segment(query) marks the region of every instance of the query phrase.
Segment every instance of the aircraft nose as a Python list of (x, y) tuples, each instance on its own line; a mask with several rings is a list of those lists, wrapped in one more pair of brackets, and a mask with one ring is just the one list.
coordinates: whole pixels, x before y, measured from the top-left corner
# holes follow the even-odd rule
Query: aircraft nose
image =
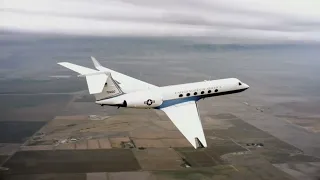
[(244, 89), (248, 89), (250, 86), (246, 84), (244, 84), (242, 85), (246, 88)]

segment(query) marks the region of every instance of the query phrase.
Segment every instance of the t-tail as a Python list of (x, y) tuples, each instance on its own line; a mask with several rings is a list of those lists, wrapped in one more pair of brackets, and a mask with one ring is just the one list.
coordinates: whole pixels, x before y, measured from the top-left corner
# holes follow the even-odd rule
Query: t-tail
[(58, 64), (74, 71), (78, 73), (79, 73), (78, 77), (85, 77), (87, 82), (89, 93), (94, 95), (97, 101), (99, 100), (111, 98), (117, 96), (124, 94), (117, 82), (113, 79), (111, 74), (108, 70), (108, 69), (102, 66), (101, 65), (94, 57), (91, 57), (92, 60), (97, 70), (92, 69), (74, 64), (67, 62), (59, 62)]

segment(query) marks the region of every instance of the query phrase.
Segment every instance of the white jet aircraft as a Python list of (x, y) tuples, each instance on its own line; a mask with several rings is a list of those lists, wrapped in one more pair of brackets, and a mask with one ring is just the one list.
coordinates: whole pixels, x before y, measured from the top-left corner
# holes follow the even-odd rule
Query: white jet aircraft
[(101, 106), (105, 105), (121, 107), (153, 109), (158, 109), (164, 111), (174, 124), (191, 144), (196, 148), (207, 147), (207, 144), (197, 109), (197, 101), (205, 98), (242, 92), (250, 87), (248, 85), (235, 78), (222, 79), (175, 85), (160, 87), (150, 84), (128, 76), (104, 67), (93, 57), (91, 57), (95, 67), (97, 70), (92, 69), (66, 62), (60, 62), (59, 64), (80, 74), (79, 77), (85, 77), (88, 85), (89, 93), (94, 95), (96, 99), (95, 103), (100, 104)]

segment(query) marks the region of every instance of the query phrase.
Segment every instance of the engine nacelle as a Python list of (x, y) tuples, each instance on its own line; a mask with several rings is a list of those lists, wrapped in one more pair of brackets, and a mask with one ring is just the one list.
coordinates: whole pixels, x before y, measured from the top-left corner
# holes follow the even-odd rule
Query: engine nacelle
[(135, 92), (126, 94), (121, 97), (123, 100), (123, 107), (142, 108), (154, 108), (160, 106), (163, 102), (162, 98), (159, 94), (153, 93), (152, 93), (149, 91), (138, 91), (140, 92)]

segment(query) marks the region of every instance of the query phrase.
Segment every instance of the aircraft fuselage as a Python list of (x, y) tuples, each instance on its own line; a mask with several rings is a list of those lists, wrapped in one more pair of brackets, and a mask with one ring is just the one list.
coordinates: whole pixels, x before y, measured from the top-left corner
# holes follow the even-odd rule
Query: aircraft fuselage
[(123, 107), (142, 108), (163, 108), (175, 104), (183, 102), (192, 101), (197, 101), (200, 99), (217, 96), (242, 92), (250, 87), (248, 85), (235, 78), (229, 78), (225, 79), (206, 81), (175, 85), (166, 86), (162, 87), (157, 87), (146, 90), (132, 92), (126, 93), (122, 95), (111, 98), (104, 99), (96, 101), (97, 104)]

